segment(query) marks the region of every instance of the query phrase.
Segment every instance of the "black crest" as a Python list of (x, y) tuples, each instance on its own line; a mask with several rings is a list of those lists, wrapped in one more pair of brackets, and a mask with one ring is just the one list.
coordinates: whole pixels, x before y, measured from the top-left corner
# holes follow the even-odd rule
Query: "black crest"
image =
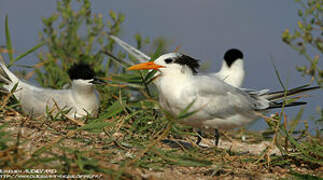
[(177, 57), (176, 58), (174, 62), (175, 63), (182, 65), (186, 65), (187, 66), (191, 69), (194, 74), (198, 73), (198, 70), (200, 66), (199, 64), (199, 60), (198, 60), (186, 55), (181, 55)]
[(83, 79), (84, 80), (89, 80), (94, 78), (95, 74), (94, 70), (87, 64), (83, 63), (79, 63), (71, 66), (71, 67), (68, 71), (69, 76), (71, 80)]
[(224, 56), (224, 60), (225, 60), (229, 68), (237, 59), (243, 59), (243, 54), (240, 50), (236, 49), (231, 49), (227, 51)]

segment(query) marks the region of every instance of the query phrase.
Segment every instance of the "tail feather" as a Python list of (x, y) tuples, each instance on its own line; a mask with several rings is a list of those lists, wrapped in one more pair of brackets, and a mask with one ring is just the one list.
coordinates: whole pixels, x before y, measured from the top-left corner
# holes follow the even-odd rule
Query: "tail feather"
[(304, 105), (308, 103), (306, 102), (301, 101), (299, 102), (292, 102), (284, 105), (284, 103), (282, 102), (271, 102), (269, 108), (268, 106), (267, 110), (270, 109), (279, 108), (286, 107), (290, 107)]
[(294, 95), (302, 93), (313, 90), (321, 88), (319, 87), (321, 86), (309, 87), (308, 88), (309, 84), (308, 84), (306, 85), (305, 85), (288, 90), (286, 91), (288, 92), (282, 91), (270, 92), (263, 95), (261, 96), (271, 101), (276, 101), (282, 99), (286, 97), (294, 96)]
[(295, 101), (299, 98), (293, 96), (297, 94), (321, 88), (318, 86), (312, 87), (308, 87), (311, 86), (308, 84), (285, 91), (268, 92), (267, 90), (258, 91), (254, 91), (250, 89), (248, 89), (245, 91), (259, 103), (256, 108), (258, 110), (264, 110), (277, 108), (288, 107), (304, 105), (307, 103), (305, 102), (297, 102)]
[(3, 83), (7, 85), (11, 83), (12, 82), (7, 73), (3, 70), (2, 66), (0, 66), (0, 82)]
[(15, 76), (6, 66), (3, 61), (0, 61), (0, 82), (4, 84), (1, 88), (1, 90), (0, 91), (3, 92), (5, 91), (10, 92), (14, 85), (18, 83), (19, 81), (18, 77)]
[(6, 88), (0, 87), (0, 93), (8, 94), (9, 92)]
[(109, 37), (115, 41), (126, 51), (137, 59), (138, 61), (143, 62), (149, 61), (151, 59), (150, 57), (139, 50), (135, 48), (127, 43), (123, 41), (117, 37), (112, 35), (109, 35)]

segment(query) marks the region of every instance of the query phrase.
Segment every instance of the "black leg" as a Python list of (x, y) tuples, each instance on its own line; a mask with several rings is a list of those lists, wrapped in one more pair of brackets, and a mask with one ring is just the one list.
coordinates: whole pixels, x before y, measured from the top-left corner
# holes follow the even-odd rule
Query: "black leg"
[(197, 138), (196, 145), (199, 145), (200, 141), (201, 143), (202, 137), (201, 139), (202, 133), (202, 132), (199, 128), (197, 131), (198, 135)]
[(214, 135), (215, 139), (215, 145), (218, 146), (220, 135), (218, 129), (215, 129), (214, 133), (215, 131), (215, 137)]
[(159, 113), (157, 109), (153, 109), (153, 116), (156, 120), (159, 116)]

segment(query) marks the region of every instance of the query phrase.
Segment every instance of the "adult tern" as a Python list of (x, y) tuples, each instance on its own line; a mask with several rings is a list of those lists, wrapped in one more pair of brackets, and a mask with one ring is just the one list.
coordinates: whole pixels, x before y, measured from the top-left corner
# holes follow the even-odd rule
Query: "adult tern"
[(94, 86), (96, 84), (102, 84), (104, 82), (96, 78), (93, 69), (87, 64), (82, 63), (74, 64), (68, 71), (69, 76), (72, 81), (71, 89), (54, 89), (37, 87), (25, 81), (20, 79), (10, 71), (2, 61), (0, 61), (0, 81), (3, 85), (0, 89), (1, 92), (6, 93), (10, 93), (15, 86), (16, 88), (13, 94), (19, 101), (24, 112), (30, 113), (34, 116), (38, 116), (45, 115), (47, 110), (46, 109), (50, 110), (54, 108), (56, 112), (63, 109), (70, 109), (67, 115), (70, 118), (80, 118), (89, 114), (96, 116), (100, 103), (98, 94)]
[[(154, 61), (146, 62), (132, 66), (127, 70), (149, 70), (153, 69), (159, 71), (159, 76), (156, 85), (159, 92), (159, 99), (161, 107), (165, 109), (176, 116), (192, 103), (190, 110), (195, 112), (194, 114), (181, 121), (181, 123), (197, 128), (206, 129), (230, 129), (243, 126), (259, 118), (259, 113), (265, 113), (268, 109), (302, 105), (307, 102), (292, 102), (285, 105), (282, 99), (303, 92), (319, 88), (320, 87), (306, 87), (296, 88), (286, 91), (271, 92), (267, 89), (258, 91), (249, 89), (241, 89), (233, 86), (225, 82), (212, 74), (206, 74), (202, 75), (197, 73), (199, 68), (199, 61), (189, 56), (179, 53), (169, 53), (159, 57)], [(215, 144), (217, 145), (220, 137), (216, 136)]]
[[(240, 50), (236, 49), (230, 49), (225, 52), (223, 59), (221, 68), (218, 72), (214, 73), (210, 73), (212, 74), (220, 79), (233, 86), (237, 87), (241, 87), (242, 84), (244, 79), (245, 74), (244, 67), (243, 54)], [(143, 63), (148, 61), (152, 58), (147, 55), (129, 44), (125, 42), (119, 38), (113, 35), (110, 35), (111, 40), (112, 39), (131, 55), (135, 57), (139, 62)]]

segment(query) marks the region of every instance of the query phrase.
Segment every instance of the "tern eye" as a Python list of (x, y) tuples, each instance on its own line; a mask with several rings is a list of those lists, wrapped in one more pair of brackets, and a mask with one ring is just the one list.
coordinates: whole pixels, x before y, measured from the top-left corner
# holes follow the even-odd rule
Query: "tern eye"
[(173, 60), (169, 58), (164, 60), (166, 61), (165, 62), (168, 64), (172, 62)]

